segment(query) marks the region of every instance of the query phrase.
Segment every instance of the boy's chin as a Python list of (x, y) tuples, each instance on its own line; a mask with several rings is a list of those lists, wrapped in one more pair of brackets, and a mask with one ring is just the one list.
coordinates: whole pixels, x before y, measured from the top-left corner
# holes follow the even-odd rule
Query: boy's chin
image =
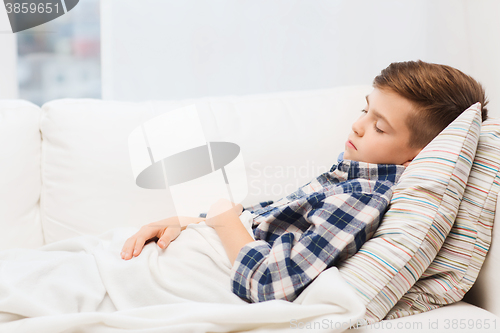
[(346, 160), (358, 161), (358, 159), (353, 156), (352, 155), (348, 150), (345, 150), (344, 152), (343, 159)]
[(353, 154), (350, 154), (347, 150), (345, 151), (344, 152), (343, 159), (345, 160), (349, 160), (358, 162), (369, 163), (373, 164), (373, 162), (370, 162), (363, 159), (358, 156), (353, 156)]

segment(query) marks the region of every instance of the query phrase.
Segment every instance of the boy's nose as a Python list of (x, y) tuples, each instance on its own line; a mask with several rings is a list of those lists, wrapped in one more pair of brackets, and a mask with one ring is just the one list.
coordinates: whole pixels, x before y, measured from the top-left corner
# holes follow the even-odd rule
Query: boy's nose
[(361, 119), (359, 119), (353, 123), (352, 126), (352, 131), (358, 136), (362, 136), (364, 132), (363, 129), (363, 127), (361, 123)]

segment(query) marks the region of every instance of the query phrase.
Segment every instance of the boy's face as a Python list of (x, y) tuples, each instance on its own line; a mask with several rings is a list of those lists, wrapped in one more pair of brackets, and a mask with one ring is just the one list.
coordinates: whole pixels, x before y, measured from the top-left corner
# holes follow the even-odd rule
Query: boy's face
[(395, 164), (407, 166), (415, 156), (419, 153), (422, 148), (410, 148), (408, 144), (410, 137), (410, 132), (406, 124), (407, 117), (410, 113), (414, 112), (414, 108), (411, 102), (390, 90), (383, 90), (375, 88), (367, 97), (367, 105), (359, 119), (352, 126), (352, 130), (345, 145), (344, 159), (377, 164)]

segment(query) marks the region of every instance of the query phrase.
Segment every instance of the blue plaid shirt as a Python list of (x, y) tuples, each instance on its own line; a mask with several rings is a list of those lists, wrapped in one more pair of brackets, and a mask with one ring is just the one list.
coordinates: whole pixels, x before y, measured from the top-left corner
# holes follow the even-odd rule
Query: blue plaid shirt
[(231, 270), (232, 291), (241, 298), (250, 302), (258, 302), (277, 299), (292, 301), (324, 270), (355, 254), (366, 241), (374, 234), (389, 204), (392, 194), (392, 187), (398, 180), (405, 168), (401, 165), (373, 164), (340, 159), (328, 172), (321, 175), (275, 203), (269, 201), (247, 208), (252, 212), (255, 241), (246, 245), (241, 249)]

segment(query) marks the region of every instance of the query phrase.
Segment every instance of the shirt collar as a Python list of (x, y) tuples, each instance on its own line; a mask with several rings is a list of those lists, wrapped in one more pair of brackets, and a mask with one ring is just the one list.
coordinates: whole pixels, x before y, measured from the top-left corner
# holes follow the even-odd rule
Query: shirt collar
[(333, 164), (329, 172), (335, 174), (342, 179), (346, 180), (360, 178), (372, 180), (376, 179), (382, 181), (387, 180), (396, 183), (399, 179), (406, 168), (402, 165), (388, 164), (376, 164), (343, 159), (343, 153), (341, 153), (338, 158), (337, 163)]

